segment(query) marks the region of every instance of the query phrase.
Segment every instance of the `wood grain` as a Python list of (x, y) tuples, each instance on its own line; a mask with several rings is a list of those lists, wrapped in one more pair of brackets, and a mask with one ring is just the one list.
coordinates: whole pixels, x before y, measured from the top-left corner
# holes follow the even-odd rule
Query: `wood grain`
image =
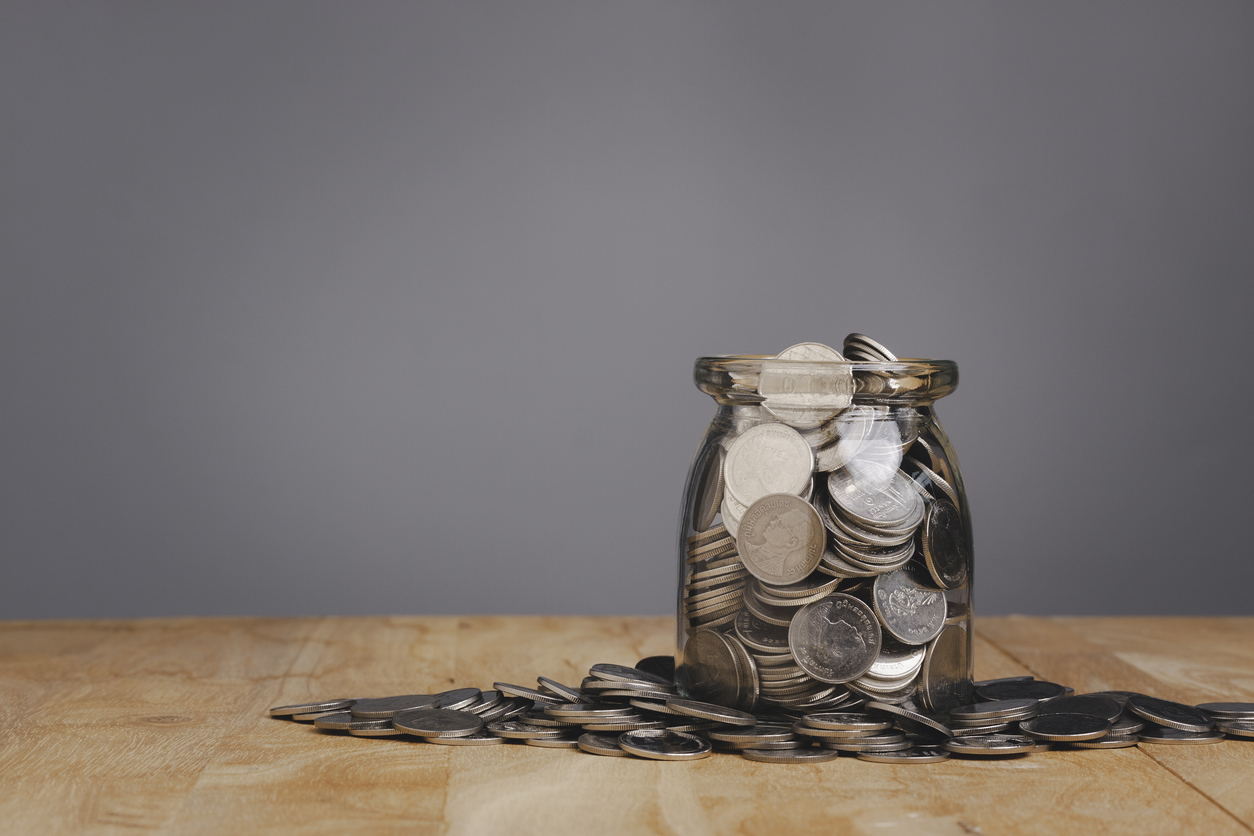
[[(954, 760), (932, 766), (887, 766), (846, 759), (815, 766), (775, 766), (721, 754), (696, 763), (658, 763), (512, 745), (483, 748), (441, 747), (408, 740), (353, 738), (267, 717), (268, 706), (317, 698), (421, 692), (501, 680), (530, 685), (538, 673), (576, 684), (597, 661), (626, 662), (670, 650), (674, 627), (670, 618), (514, 617), (397, 617), (296, 619), (181, 619), (114, 622), (0, 622), (0, 829), (7, 833), (143, 832), (528, 834), (585, 832), (662, 834), (901, 833), (1254, 833), (1254, 743), (1046, 753), (1007, 761)], [(1226, 699), (1254, 701), (1254, 619), (1077, 619), (1006, 618), (977, 620), (976, 677), (1030, 673), (1084, 690), (1111, 688), (1144, 691), (1187, 702)]]

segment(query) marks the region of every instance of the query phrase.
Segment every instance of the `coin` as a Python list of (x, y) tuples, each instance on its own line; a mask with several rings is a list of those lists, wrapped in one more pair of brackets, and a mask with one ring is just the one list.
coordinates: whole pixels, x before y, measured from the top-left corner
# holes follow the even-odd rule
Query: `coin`
[(807, 725), (818, 729), (847, 730), (873, 732), (890, 729), (893, 721), (879, 718), (873, 718), (865, 714), (849, 712), (818, 712), (804, 715), (801, 719)]
[(769, 584), (786, 585), (806, 578), (819, 563), (823, 555), (826, 536), (826, 531), (814, 508), (803, 499), (787, 493), (772, 493), (756, 499), (741, 519), (737, 541), (739, 552), (745, 566), (755, 577)]
[(950, 720), (949, 725), (955, 736), (978, 735), (983, 735), (1001, 733), (1010, 730), (1015, 724), (1011, 722), (978, 721), (972, 723)]
[(757, 390), (764, 398), (762, 409), (784, 423), (801, 428), (817, 428), (850, 404), (854, 388), (852, 371), (840, 353), (820, 343), (802, 343), (785, 349), (772, 360), (762, 360)]
[(566, 733), (563, 729), (552, 727), (543, 727), (516, 720), (505, 720), (491, 723), (486, 726), (487, 731), (497, 736), (508, 739), (552, 738), (561, 736)]
[(846, 356), (855, 355), (870, 362), (897, 362), (898, 358), (890, 352), (881, 344), (862, 334), (852, 333), (845, 338), (844, 347)]
[(833, 760), (840, 756), (838, 751), (810, 748), (777, 750), (751, 749), (747, 748), (740, 753), (745, 759), (762, 763), (804, 764), (809, 763), (820, 763)]
[(667, 701), (667, 707), (680, 714), (718, 722), (729, 725), (742, 726), (751, 726), (757, 723), (756, 717), (751, 713), (728, 708), (721, 705), (686, 699), (675, 698)]
[(1025, 681), (1000, 681), (980, 686), (976, 691), (976, 696), (982, 700), (991, 701), (1009, 699), (1019, 699), (1030, 698), (1043, 702), (1066, 695), (1066, 689), (1062, 686), (1055, 683), (1038, 680), (1027, 680)]
[(640, 717), (635, 719), (628, 718), (608, 720), (595, 722), (587, 722), (580, 724), (585, 731), (604, 732), (614, 732), (621, 733), (625, 731), (644, 729), (659, 729), (668, 727), (664, 721)]
[(762, 497), (772, 494), (801, 495), (810, 484), (813, 458), (809, 445), (797, 431), (783, 424), (758, 424), (737, 437), (730, 446), (724, 463), (725, 493), (747, 508)]
[(625, 757), (628, 753), (619, 746), (617, 734), (604, 734), (592, 732), (586, 732), (577, 739), (577, 747), (592, 754), (615, 757)]
[(1155, 744), (1206, 744), (1222, 742), (1226, 737), (1216, 731), (1194, 732), (1171, 727), (1155, 727), (1144, 730), (1136, 736), (1139, 742)]
[(919, 681), (919, 692), (924, 708), (941, 714), (967, 702), (970, 697), (969, 672), (970, 664), (968, 636), (962, 625), (946, 625), (937, 638), (928, 645)]
[(505, 698), (503, 694), (496, 690), (489, 690), (481, 693), (478, 701), (471, 705), (467, 706), (465, 710), (470, 711), (481, 716), (503, 702)]
[(619, 737), (619, 744), (622, 749), (633, 755), (645, 758), (659, 760), (690, 760), (708, 757), (712, 750), (710, 742), (693, 734), (668, 730), (642, 730), (626, 732)]
[(789, 629), (789, 643), (791, 651), (799, 666), (815, 679), (830, 683), (848, 682), (864, 674), (877, 659), (882, 641), (881, 627), (869, 605), (847, 594), (838, 593), (801, 608), (792, 620)]
[(700, 461), (693, 471), (696, 480), (692, 496), (692, 524), (697, 531), (704, 532), (710, 528), (722, 502), (724, 487), (723, 465), (724, 451), (719, 444), (710, 444), (704, 451)]
[(922, 521), (923, 503), (921, 496), (906, 476), (897, 471), (883, 487), (875, 488), (859, 483), (847, 469), (841, 469), (831, 473), (828, 478), (828, 489), (830, 497), (840, 511), (860, 524), (873, 527), (895, 528), (910, 527), (910, 522), (918, 518), (914, 525)]
[(565, 706), (549, 706), (544, 709), (545, 714), (556, 719), (565, 720), (573, 720), (577, 722), (591, 722), (603, 719), (612, 718), (630, 717), (636, 713), (630, 706), (582, 703)]
[(1188, 732), (1202, 733), (1209, 732), (1213, 726), (1213, 719), (1205, 711), (1183, 704), (1138, 694), (1128, 700), (1127, 707), (1131, 712), (1153, 723)]
[(1040, 706), (1038, 699), (1017, 699), (982, 702), (953, 708), (950, 712), (951, 720), (966, 720), (985, 721), (1026, 719), (1037, 714)]
[(1122, 708), (1119, 703), (1112, 699), (1104, 697), (1088, 695), (1058, 697), (1040, 705), (1039, 714), (1044, 715), (1058, 713), (1067, 713), (1086, 714), (1102, 718), (1113, 724), (1119, 719), (1123, 712)]
[(292, 715), (288, 718), (294, 721), (305, 723), (314, 722), (321, 718), (334, 714), (339, 713), (334, 711), (319, 711), (309, 713)]
[(518, 697), (507, 697), (488, 710), (480, 712), (474, 711), (487, 723), (509, 719), (523, 713), (531, 708), (535, 704), (530, 700)]
[(364, 737), (391, 737), (398, 736), (403, 733), (394, 727), (380, 726), (375, 727), (363, 728), (352, 728), (348, 730), (351, 736)]
[(945, 500), (936, 500), (930, 504), (923, 525), (922, 548), (926, 566), (936, 584), (945, 589), (955, 589), (967, 585), (967, 567), (970, 560), (968, 546), (961, 515), (953, 504)]
[(947, 751), (956, 754), (979, 756), (1000, 756), (1030, 753), (1036, 748), (1036, 740), (1032, 737), (1017, 735), (991, 734), (953, 737), (942, 744)]
[(393, 728), (391, 718), (375, 719), (354, 718), (351, 712), (345, 711), (322, 716), (314, 721), (315, 728), (330, 730), (349, 731), (356, 729), (368, 729)]
[(737, 635), (746, 646), (755, 650), (777, 653), (788, 650), (788, 630), (764, 622), (747, 610), (741, 610), (734, 622), (734, 628)]
[(523, 741), (525, 745), (541, 748), (568, 749), (578, 749), (578, 739), (573, 737), (563, 736), (562, 737), (544, 738), (530, 738)]
[(541, 676), (537, 678), (540, 688), (552, 693), (571, 703), (579, 703), (584, 701), (584, 695), (578, 690), (557, 682), (547, 677)]
[(1254, 703), (1242, 702), (1219, 702), (1199, 704), (1195, 707), (1216, 718), (1235, 719), (1254, 719)]
[(1069, 742), (1089, 740), (1104, 736), (1109, 732), (1111, 724), (1107, 719), (1086, 714), (1058, 713), (1056, 714), (1043, 714), (1019, 722), (1019, 730), (1035, 739), (1056, 742)]
[(392, 718), (393, 724), (400, 731), (422, 737), (457, 737), (472, 734), (485, 726), (480, 716), (467, 711), (444, 709), (417, 709), (401, 712)]
[(553, 694), (522, 686), (513, 685), (508, 683), (495, 682), (492, 687), (507, 695), (515, 697), (522, 697), (541, 704), (558, 705), (565, 704), (566, 700)]
[(943, 762), (951, 757), (950, 751), (941, 750), (923, 750), (916, 747), (895, 751), (865, 751), (857, 753), (857, 759), (876, 763), (897, 764), (922, 764)]
[[(376, 719), (392, 717), (401, 711), (435, 707), (437, 702), (437, 696), (424, 694), (365, 699), (357, 700), (350, 709), (354, 716), (361, 718)], [(475, 689), (476, 698), (479, 692)]]
[(434, 707), (443, 709), (456, 710), (466, 708), (478, 702), (482, 695), (481, 691), (476, 688), (460, 688), (446, 691), (435, 695), (436, 701)]
[(946, 599), (940, 590), (926, 586), (913, 570), (907, 567), (879, 575), (874, 581), (872, 599), (881, 624), (895, 639), (910, 645), (922, 645), (934, 639), (945, 627)]
[(1254, 738), (1254, 719), (1217, 719), (1215, 725), (1216, 730), (1223, 733), (1234, 737), (1245, 738)]
[(1137, 735), (1118, 735), (1108, 734), (1100, 738), (1084, 741), (1073, 741), (1070, 746), (1081, 749), (1107, 749), (1130, 748), (1135, 747), (1138, 743)]
[(710, 740), (743, 746), (753, 746), (768, 742), (793, 741), (797, 737), (788, 726), (760, 724), (729, 729), (712, 730), (706, 734)]
[(506, 739), (494, 735), (484, 730), (480, 730), (468, 735), (457, 737), (429, 737), (423, 738), (425, 742), (443, 745), (466, 746), (477, 746), (503, 744)]
[(1111, 728), (1110, 735), (1124, 736), (1129, 735), (1134, 735), (1146, 727), (1145, 721), (1135, 715), (1129, 714), (1124, 714), (1113, 723)]
[(281, 706), (268, 709), (271, 717), (287, 717), (306, 714), (344, 711), (351, 708), (356, 701), (352, 699), (336, 699), (330, 700)]
[(950, 728), (930, 717), (902, 706), (874, 701), (869, 701), (865, 706), (866, 711), (873, 715), (885, 715), (892, 719), (900, 727), (914, 734), (931, 738), (948, 738), (954, 736), (954, 732)]
[(635, 669), (658, 678), (669, 684), (673, 682), (675, 671), (675, 656), (650, 656), (640, 660), (635, 664)]

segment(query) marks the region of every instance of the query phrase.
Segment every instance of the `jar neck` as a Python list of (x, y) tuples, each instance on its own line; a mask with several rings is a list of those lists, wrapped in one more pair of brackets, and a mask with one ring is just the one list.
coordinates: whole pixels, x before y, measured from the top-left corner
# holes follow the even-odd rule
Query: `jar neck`
[(694, 381), (699, 389), (724, 405), (745, 405), (765, 402), (768, 396), (762, 393), (765, 367), (769, 386), (776, 386), (782, 377), (790, 387), (795, 380), (797, 390), (813, 390), (797, 395), (818, 406), (841, 407), (850, 404), (919, 406), (929, 404), (953, 391), (958, 384), (958, 368), (954, 362), (946, 360), (905, 359), (897, 362), (882, 363), (778, 360), (771, 356), (749, 355), (699, 357), (694, 366)]

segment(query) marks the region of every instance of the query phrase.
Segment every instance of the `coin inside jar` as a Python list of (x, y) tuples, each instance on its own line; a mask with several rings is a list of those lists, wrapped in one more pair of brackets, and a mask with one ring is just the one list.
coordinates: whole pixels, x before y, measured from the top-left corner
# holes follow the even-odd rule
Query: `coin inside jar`
[(798, 665), (813, 678), (826, 683), (847, 683), (867, 672), (878, 656), (882, 641), (880, 624), (871, 608), (865, 603), (845, 593), (837, 593), (802, 608), (793, 618), (789, 627), (789, 646)]

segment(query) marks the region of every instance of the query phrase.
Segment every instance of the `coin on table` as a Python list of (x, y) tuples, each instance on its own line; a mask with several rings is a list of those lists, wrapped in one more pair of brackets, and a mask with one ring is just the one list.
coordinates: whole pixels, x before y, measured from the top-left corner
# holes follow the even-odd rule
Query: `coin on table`
[(427, 737), (423, 738), (425, 742), (443, 745), (466, 746), (477, 746), (503, 744), (506, 739), (492, 734), (484, 728), (469, 735), (457, 737)]
[(876, 662), (882, 642), (881, 627), (874, 613), (866, 603), (845, 593), (837, 593), (799, 609), (789, 625), (789, 646), (798, 665), (813, 678), (826, 683), (845, 683), (863, 675)]
[(992, 734), (954, 737), (944, 742), (943, 747), (948, 751), (955, 754), (982, 756), (1000, 756), (1030, 753), (1036, 749), (1037, 741), (1032, 737), (1016, 735)]
[(691, 760), (707, 757), (712, 751), (711, 744), (706, 740), (693, 734), (668, 730), (642, 730), (623, 733), (619, 738), (619, 746), (632, 755), (655, 760)]
[(1102, 737), (1110, 731), (1111, 723), (1106, 719), (1087, 714), (1057, 713), (1059, 714), (1043, 714), (1019, 722), (1019, 730), (1035, 739), (1053, 742), (1069, 742), (1089, 740)]
[(808, 726), (820, 729), (856, 731), (870, 733), (890, 729), (893, 724), (891, 720), (871, 717), (865, 714), (852, 712), (817, 712), (804, 715), (800, 720)]
[(1134, 735), (1146, 727), (1146, 722), (1140, 718), (1133, 714), (1124, 714), (1112, 724), (1110, 735), (1120, 736)]
[(391, 718), (374, 719), (356, 718), (349, 712), (340, 712), (329, 715), (325, 715), (314, 721), (315, 728), (328, 730), (349, 731), (356, 729), (374, 729), (393, 728)]
[(1210, 731), (1213, 726), (1213, 718), (1205, 711), (1183, 704), (1144, 695), (1138, 695), (1128, 700), (1127, 707), (1133, 713), (1155, 724), (1188, 732), (1202, 733)]
[(1042, 702), (1064, 696), (1067, 689), (1063, 686), (1055, 683), (1039, 680), (1026, 680), (1024, 681), (999, 681), (985, 685), (981, 685), (976, 691), (976, 696), (983, 700), (988, 701), (1031, 698)]
[(740, 752), (743, 758), (756, 762), (767, 763), (800, 764), (819, 763), (835, 760), (840, 754), (838, 750), (808, 748), (775, 750), (753, 749), (746, 748)]
[(573, 704), (585, 702), (585, 697), (579, 690), (563, 684), (544, 676), (538, 676), (537, 681), (540, 689), (550, 692), (560, 697), (567, 702)]
[(351, 699), (335, 699), (281, 706), (268, 709), (271, 717), (287, 717), (298, 715), (344, 711), (350, 709), (357, 700)]
[(1254, 719), (1217, 719), (1215, 725), (1216, 730), (1223, 733), (1234, 737), (1247, 738), (1254, 738)]
[(686, 699), (675, 698), (667, 701), (666, 706), (679, 714), (736, 726), (754, 726), (757, 721), (756, 716), (750, 713), (710, 703)]
[(592, 754), (615, 757), (624, 757), (629, 754), (619, 746), (617, 734), (604, 734), (592, 732), (586, 732), (577, 739), (577, 746), (584, 751)]
[(490, 690), (482, 692), (476, 702), (465, 707), (465, 709), (481, 716), (490, 711), (505, 700), (505, 696), (500, 692), (496, 690)]
[(620, 705), (580, 703), (563, 706), (545, 706), (544, 713), (549, 716), (563, 720), (572, 720), (579, 723), (601, 719), (632, 716), (636, 713), (630, 706)]
[(950, 726), (955, 736), (982, 735), (1001, 733), (1008, 731), (1014, 724), (1010, 722), (979, 721), (975, 724), (964, 723), (960, 724), (951, 719)]
[(879, 654), (866, 675), (884, 680), (893, 680), (901, 677), (912, 676), (921, 670), (927, 648), (921, 646), (905, 644), (885, 637)]
[(724, 487), (723, 465), (724, 451), (719, 444), (710, 444), (703, 452), (694, 473), (695, 483), (693, 491), (691, 514), (692, 524), (697, 531), (704, 532), (710, 528), (722, 502)]
[(923, 535), (921, 539), (925, 563), (929, 572), (938, 585), (946, 589), (956, 589), (966, 585), (969, 554), (961, 515), (953, 504), (947, 500), (939, 499), (932, 502), (925, 517)]
[(544, 738), (531, 738), (524, 740), (525, 745), (542, 748), (569, 749), (579, 749), (578, 739), (574, 737), (560, 736), (562, 737)]
[(785, 493), (772, 493), (755, 500), (741, 519), (737, 541), (740, 556), (746, 568), (757, 578), (769, 584), (788, 585), (806, 578), (818, 565), (823, 556), (826, 539), (826, 530), (812, 505), (799, 497)]
[(1088, 695), (1058, 697), (1040, 705), (1038, 714), (1043, 715), (1059, 713), (1087, 714), (1105, 719), (1112, 724), (1118, 720), (1123, 713), (1122, 706), (1113, 699), (1105, 697)]
[(900, 727), (917, 735), (936, 738), (948, 738), (954, 736), (954, 732), (943, 724), (925, 715), (899, 705), (889, 704), (876, 701), (866, 702), (865, 709), (869, 714), (889, 717)]
[(401, 735), (402, 731), (392, 726), (374, 726), (366, 727), (350, 728), (348, 731), (351, 736), (362, 737), (393, 737)]
[(487, 723), (510, 719), (531, 709), (534, 704), (531, 700), (517, 697), (507, 697), (485, 711), (473, 711)]
[(457, 710), (463, 709), (475, 704), (480, 700), (482, 693), (478, 688), (459, 688), (442, 692), (435, 695), (436, 701), (434, 708)]
[(1070, 746), (1081, 749), (1107, 749), (1130, 748), (1137, 746), (1138, 740), (1137, 735), (1118, 735), (1108, 734), (1100, 738), (1084, 741), (1073, 741)]
[(957, 707), (950, 710), (950, 718), (956, 721), (1010, 721), (1030, 718), (1036, 715), (1040, 706), (1039, 701), (1034, 699), (1013, 699), (983, 702)]
[(951, 756), (950, 752), (942, 749), (936, 750), (923, 750), (913, 747), (908, 749), (893, 751), (866, 751), (857, 753), (857, 759), (876, 763), (897, 764), (925, 764), (942, 762), (948, 760)]
[(945, 626), (946, 602), (943, 591), (927, 586), (909, 566), (879, 575), (874, 581), (872, 599), (881, 624), (896, 640), (912, 645), (923, 645), (935, 638)]
[(1200, 704), (1195, 707), (1204, 711), (1217, 719), (1221, 718), (1235, 720), (1239, 719), (1244, 720), (1254, 719), (1254, 703), (1242, 702), (1218, 702)]
[(634, 669), (657, 678), (669, 684), (673, 684), (675, 669), (675, 656), (659, 656), (645, 657), (637, 662)]
[(684, 683), (688, 692), (703, 699), (725, 705), (736, 705), (741, 699), (741, 676), (739, 668), (742, 661), (726, 637), (710, 629), (697, 629), (690, 634), (683, 648), (683, 665), (676, 674)]
[(332, 712), (320, 711), (311, 713), (291, 715), (289, 719), (299, 722), (306, 723), (316, 722), (319, 719), (341, 712)]
[(789, 726), (758, 723), (753, 726), (728, 729), (711, 730), (707, 735), (712, 740), (746, 747), (750, 747), (766, 742), (794, 741), (796, 737)]
[[(924, 708), (937, 713), (944, 713), (959, 705), (967, 703), (971, 697), (969, 679), (970, 657), (967, 631), (960, 625), (948, 625), (927, 647), (924, 662), (919, 679), (919, 694)], [(995, 700), (1000, 697), (988, 697)]]
[(1208, 744), (1221, 742), (1225, 739), (1224, 735), (1214, 731), (1199, 732), (1187, 731), (1171, 727), (1153, 727), (1140, 732), (1137, 736), (1139, 742), (1155, 744)]
[(421, 737), (457, 737), (471, 734), (484, 727), (483, 720), (477, 715), (467, 711), (444, 709), (419, 709), (402, 712), (392, 718), (394, 726), (403, 732)]
[(725, 493), (747, 507), (762, 497), (771, 494), (785, 494), (800, 495), (810, 486), (813, 457), (809, 444), (796, 430), (784, 424), (769, 423), (758, 425), (744, 432), (730, 444), (724, 463)]
[(640, 718), (617, 721), (587, 722), (581, 724), (582, 730), (594, 732), (612, 732), (621, 733), (626, 731), (646, 729), (660, 729), (670, 727), (664, 720)]
[(548, 705), (558, 705), (567, 704), (566, 700), (554, 694), (540, 691), (536, 689), (500, 682), (495, 682), (492, 687), (509, 696), (526, 698), (535, 702)]
[(1004, 683), (1013, 683), (1034, 681), (1036, 677), (1029, 675), (1020, 676), (1006, 677), (973, 682), (973, 687), (978, 688), (990, 685)]
[(503, 720), (490, 723), (485, 728), (491, 733), (500, 737), (510, 739), (523, 739), (560, 737), (565, 734), (565, 730), (558, 727), (542, 727), (516, 720)]
[(364, 699), (358, 700), (350, 709), (355, 717), (371, 719), (389, 718), (402, 711), (415, 709), (436, 707), (437, 696), (423, 694)]

